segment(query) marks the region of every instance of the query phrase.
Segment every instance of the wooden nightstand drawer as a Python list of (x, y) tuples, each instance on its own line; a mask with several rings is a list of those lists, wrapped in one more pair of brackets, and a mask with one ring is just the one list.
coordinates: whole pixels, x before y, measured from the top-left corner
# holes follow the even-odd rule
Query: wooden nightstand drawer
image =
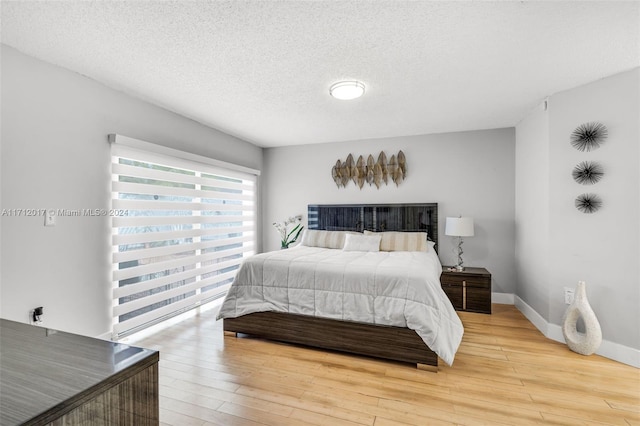
[(444, 284), (450, 285), (454, 285), (460, 286), (462, 282), (462, 280), (455, 276), (453, 276), (449, 273), (447, 274), (446, 275), (444, 270), (441, 276), (441, 282), (444, 286)]
[(441, 276), (441, 285), (451, 302), (453, 306), (456, 310), (486, 313), (491, 314), (491, 274), (485, 268), (467, 268), (463, 271), (448, 271), (448, 267), (443, 267), (443, 272)]
[(491, 278), (489, 277), (465, 277), (464, 280), (463, 280), (467, 287), (472, 287), (479, 288), (490, 289), (491, 283)]

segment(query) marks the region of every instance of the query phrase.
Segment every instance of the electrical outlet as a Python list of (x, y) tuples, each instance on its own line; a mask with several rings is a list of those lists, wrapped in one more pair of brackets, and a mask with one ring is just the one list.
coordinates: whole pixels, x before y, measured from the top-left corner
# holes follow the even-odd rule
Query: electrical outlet
[(42, 325), (43, 321), (42, 319), (43, 311), (43, 307), (38, 307), (34, 309), (29, 311), (29, 320), (30, 324), (35, 325)]
[(56, 211), (53, 209), (47, 209), (45, 213), (45, 226), (55, 226), (56, 222)]
[(574, 294), (575, 290), (573, 288), (565, 287), (564, 290), (564, 301), (566, 305), (571, 305), (569, 304), (573, 303), (574, 298)]

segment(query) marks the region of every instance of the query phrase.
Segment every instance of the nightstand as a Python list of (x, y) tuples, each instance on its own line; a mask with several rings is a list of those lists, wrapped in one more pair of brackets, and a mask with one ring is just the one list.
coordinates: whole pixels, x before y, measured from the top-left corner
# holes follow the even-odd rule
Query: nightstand
[(456, 310), (491, 314), (491, 274), (486, 268), (466, 267), (464, 271), (449, 271), (449, 267), (443, 265), (443, 271), (440, 279), (442, 287)]

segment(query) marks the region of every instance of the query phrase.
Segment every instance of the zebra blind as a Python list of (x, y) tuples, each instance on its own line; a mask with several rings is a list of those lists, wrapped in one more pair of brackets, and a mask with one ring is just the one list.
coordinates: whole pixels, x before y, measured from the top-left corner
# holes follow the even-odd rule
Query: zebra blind
[(211, 165), (112, 144), (112, 168), (113, 334), (116, 339), (225, 295), (244, 257), (254, 254), (256, 243), (256, 175), (217, 167)]

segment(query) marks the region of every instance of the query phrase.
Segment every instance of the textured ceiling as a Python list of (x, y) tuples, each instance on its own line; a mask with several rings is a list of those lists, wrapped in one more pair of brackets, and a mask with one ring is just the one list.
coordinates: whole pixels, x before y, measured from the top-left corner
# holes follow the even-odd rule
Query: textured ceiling
[[(513, 126), (548, 95), (640, 65), (640, 2), (599, 2), (307, 1), (105, 1), (21, 2), (1, 1), (2, 42), (26, 53), (90, 77), (107, 85), (264, 147), (411, 135)], [(338, 101), (328, 96), (329, 84), (342, 79), (358, 79), (367, 85), (365, 97), (352, 101)]]

